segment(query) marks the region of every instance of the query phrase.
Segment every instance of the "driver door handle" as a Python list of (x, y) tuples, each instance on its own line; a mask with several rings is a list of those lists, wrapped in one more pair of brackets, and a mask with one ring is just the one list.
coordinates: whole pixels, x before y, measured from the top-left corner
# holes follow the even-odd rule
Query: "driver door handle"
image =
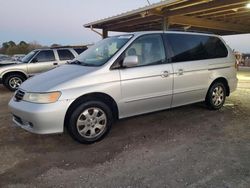
[(56, 62), (54, 62), (53, 65), (58, 65), (58, 63)]
[(167, 71), (163, 71), (161, 75), (162, 78), (165, 78), (169, 76), (169, 72)]

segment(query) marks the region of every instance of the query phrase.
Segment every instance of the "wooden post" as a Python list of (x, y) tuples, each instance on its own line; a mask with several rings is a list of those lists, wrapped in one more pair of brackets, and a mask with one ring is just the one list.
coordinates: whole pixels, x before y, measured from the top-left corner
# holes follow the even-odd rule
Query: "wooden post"
[(167, 31), (169, 28), (169, 22), (168, 17), (165, 17), (165, 15), (162, 19), (162, 27), (163, 31)]
[(103, 39), (108, 37), (108, 30), (104, 29), (103, 28), (102, 33)]

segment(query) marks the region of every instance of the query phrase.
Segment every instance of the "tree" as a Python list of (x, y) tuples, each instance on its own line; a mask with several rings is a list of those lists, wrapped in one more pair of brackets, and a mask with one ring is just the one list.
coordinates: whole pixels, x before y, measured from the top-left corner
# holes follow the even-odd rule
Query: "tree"
[(0, 49), (0, 53), (7, 54), (7, 55), (20, 54), (26, 54), (32, 50), (39, 48), (42, 48), (42, 45), (41, 45), (37, 42), (26, 43), (25, 41), (20, 41), (16, 46), (16, 43), (12, 41), (8, 41), (10, 42), (6, 42), (2, 43), (2, 47)]
[(19, 41), (21, 42), (17, 45), (22, 46), (27, 46), (28, 44), (24, 41)]
[(51, 47), (60, 47), (62, 45), (58, 44), (54, 43), (56, 44), (52, 44)]
[(11, 41), (9, 41), (8, 44), (11, 48), (12, 47), (16, 46), (15, 42)]

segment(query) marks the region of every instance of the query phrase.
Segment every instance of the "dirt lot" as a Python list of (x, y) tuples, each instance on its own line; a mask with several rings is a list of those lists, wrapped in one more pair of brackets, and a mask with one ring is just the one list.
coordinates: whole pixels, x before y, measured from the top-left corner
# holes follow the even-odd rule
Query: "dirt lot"
[(13, 126), (7, 104), (12, 94), (0, 85), (0, 187), (120, 187), (190, 187), (206, 187), (245, 188), (250, 187), (250, 88), (250, 73), (243, 72), (238, 76), (241, 80), (238, 90), (227, 99), (224, 107), (219, 111), (209, 111), (201, 104), (196, 104), (123, 120), (115, 124), (111, 132), (103, 141), (90, 145), (81, 145), (72, 140), (67, 134), (59, 135), (35, 135)]

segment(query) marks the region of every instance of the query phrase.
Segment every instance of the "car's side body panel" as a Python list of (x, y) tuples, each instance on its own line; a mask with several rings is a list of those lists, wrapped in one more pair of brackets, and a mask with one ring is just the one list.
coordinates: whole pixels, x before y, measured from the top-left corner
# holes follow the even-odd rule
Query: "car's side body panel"
[[(122, 94), (119, 108), (120, 110), (120, 117), (127, 117), (131, 116), (150, 112), (162, 109), (170, 108), (172, 99), (173, 79), (173, 72), (171, 64), (163, 64), (159, 65), (143, 67), (140, 67), (128, 69), (124, 69), (120, 70), (121, 82), (121, 88)], [(164, 76), (164, 72), (167, 72), (168, 76)]]

